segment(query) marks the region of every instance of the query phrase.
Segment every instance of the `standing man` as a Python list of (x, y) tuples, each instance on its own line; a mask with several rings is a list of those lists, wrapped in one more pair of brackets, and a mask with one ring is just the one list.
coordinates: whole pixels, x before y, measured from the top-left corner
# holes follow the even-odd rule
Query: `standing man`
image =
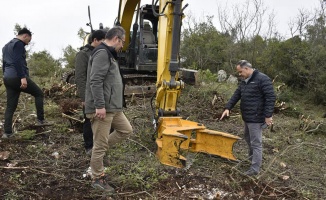
[(24, 28), (19, 31), (17, 36), (4, 46), (2, 50), (3, 56), (3, 76), (4, 84), (6, 88), (7, 100), (7, 106), (5, 112), (4, 135), (3, 133), (2, 138), (9, 138), (13, 136), (12, 126), (12, 122), (13, 116), (18, 104), (19, 97), (21, 92), (24, 92), (32, 95), (35, 99), (35, 104), (37, 112), (37, 123), (40, 125), (49, 125), (44, 119), (43, 97), (43, 93), (41, 89), (29, 78), (29, 70), (27, 66), (26, 57), (26, 53), (25, 46), (29, 44), (32, 38), (32, 32), (26, 28)]
[[(90, 162), (93, 177), (92, 186), (109, 192), (114, 192), (114, 189), (106, 183), (104, 176), (103, 158), (108, 148), (115, 144), (120, 142), (129, 136), (133, 130), (130, 123), (123, 112), (124, 99), (123, 101), (124, 90), (122, 77), (119, 68), (117, 53), (123, 47), (125, 40), (125, 31), (122, 27), (118, 26), (110, 29), (107, 33), (104, 41), (94, 49), (90, 58), (87, 74), (85, 111), (86, 117), (90, 118), (92, 125), (94, 143)], [(110, 132), (111, 126), (114, 130), (111, 134)]]
[(83, 130), (84, 146), (87, 154), (91, 154), (93, 145), (93, 132), (92, 132), (90, 119), (86, 118), (85, 111), (85, 95), (87, 76), (87, 70), (89, 58), (91, 54), (91, 53), (94, 49), (96, 47), (103, 41), (105, 37), (105, 33), (104, 30), (97, 30), (92, 33), (90, 37), (91, 37), (91, 44), (87, 44), (81, 48), (79, 52), (77, 53), (75, 61), (75, 80), (79, 97), (81, 98), (82, 102), (84, 117)]
[(236, 64), (236, 69), (242, 79), (241, 83), (225, 107), (225, 110), (220, 119), (221, 121), (225, 116), (229, 116), (229, 112), (239, 100), (241, 100), (240, 107), (245, 126), (244, 137), (249, 147), (249, 158), (251, 161), (251, 166), (249, 170), (244, 173), (250, 177), (259, 173), (262, 162), (262, 130), (264, 127), (272, 125), (272, 115), (274, 110), (275, 98), (274, 90), (270, 78), (266, 75), (253, 68), (249, 62), (245, 60), (241, 60)]

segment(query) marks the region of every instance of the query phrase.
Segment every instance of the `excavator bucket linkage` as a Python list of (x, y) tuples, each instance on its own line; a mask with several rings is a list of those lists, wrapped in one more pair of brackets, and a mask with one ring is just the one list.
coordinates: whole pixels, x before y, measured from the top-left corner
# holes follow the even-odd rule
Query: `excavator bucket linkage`
[(232, 152), (234, 143), (241, 138), (230, 134), (217, 131), (209, 130), (203, 125), (192, 121), (184, 120), (180, 117), (162, 117), (159, 119), (158, 136), (156, 141), (158, 149), (156, 153), (161, 163), (167, 165), (179, 168), (182, 168), (186, 166), (186, 158), (182, 155), (182, 152), (190, 151), (191, 152), (201, 152), (219, 156), (225, 158), (232, 160), (236, 160), (236, 159)]

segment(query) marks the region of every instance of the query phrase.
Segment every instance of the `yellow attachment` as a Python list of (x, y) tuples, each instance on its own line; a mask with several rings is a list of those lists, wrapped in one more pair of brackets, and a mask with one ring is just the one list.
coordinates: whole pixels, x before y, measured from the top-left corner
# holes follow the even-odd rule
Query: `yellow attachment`
[(164, 134), (162, 138), (161, 139), (157, 139), (156, 142), (158, 148), (156, 154), (162, 164), (180, 168), (184, 167), (186, 164), (186, 160), (180, 153), (180, 145), (188, 138), (184, 135), (180, 134)]
[(236, 160), (236, 159), (232, 152), (233, 148), (233, 144), (240, 138), (236, 136), (227, 133), (216, 131), (205, 129), (203, 130), (198, 130), (196, 134), (196, 139), (191, 139), (191, 146), (190, 150), (194, 152), (201, 152), (216, 155), (232, 160)]
[(156, 111), (158, 112), (159, 108), (160, 109), (167, 111), (176, 111), (177, 104), (177, 99), (179, 98), (181, 90), (179, 89), (182, 87), (182, 83), (178, 82), (177, 83), (181, 86), (179, 86), (175, 89), (170, 89), (168, 85), (166, 85), (166, 82), (163, 82), (162, 86), (157, 89), (156, 102)]
[(204, 125), (188, 120), (184, 120), (180, 117), (162, 117), (159, 119), (158, 136), (156, 141), (158, 148), (157, 155), (161, 163), (167, 165), (182, 168), (186, 166), (186, 159), (182, 152), (186, 153), (187, 151), (196, 152), (201, 152), (219, 156), (232, 160), (236, 160), (236, 159), (232, 152), (234, 143), (241, 138), (230, 134), (206, 129)]

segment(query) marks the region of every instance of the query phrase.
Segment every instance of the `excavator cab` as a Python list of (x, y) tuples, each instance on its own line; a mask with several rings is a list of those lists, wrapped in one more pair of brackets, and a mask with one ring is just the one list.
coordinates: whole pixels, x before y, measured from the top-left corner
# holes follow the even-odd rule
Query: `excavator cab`
[[(126, 32), (126, 44), (122, 50), (118, 55), (119, 59), (120, 68), (126, 82), (125, 95), (136, 94), (145, 94), (152, 95), (156, 90), (155, 81), (156, 83), (158, 52), (158, 18), (154, 16), (152, 5), (144, 5), (138, 7), (132, 15), (133, 15), (134, 22), (129, 31), (125, 26)], [(123, 25), (123, 21), (120, 23), (119, 19), (117, 19), (114, 25)], [(160, 7), (155, 6), (156, 13)]]
[(140, 20), (139, 34), (137, 34), (138, 46), (138, 50), (137, 57), (135, 65), (136, 70), (141, 71), (155, 71), (156, 73), (157, 67), (158, 44), (157, 37), (157, 30), (158, 18), (154, 16), (152, 10), (152, 6), (150, 5), (145, 5), (140, 8)]
[[(130, 41), (127, 48), (120, 53), (119, 56), (122, 59), (120, 63), (123, 70), (134, 70), (140, 73), (144, 73), (153, 72), (156, 74), (157, 69), (158, 47), (158, 39), (157, 35), (158, 27), (158, 18), (153, 15), (152, 5), (144, 5), (136, 10), (136, 18), (131, 31), (130, 32)], [(156, 6), (156, 11), (158, 11), (158, 6)], [(157, 79), (153, 79), (154, 81)]]

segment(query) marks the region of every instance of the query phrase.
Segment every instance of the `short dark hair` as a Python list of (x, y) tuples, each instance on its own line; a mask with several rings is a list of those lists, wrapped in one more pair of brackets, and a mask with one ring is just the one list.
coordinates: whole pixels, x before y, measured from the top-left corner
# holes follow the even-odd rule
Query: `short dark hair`
[(104, 29), (102, 29), (94, 31), (91, 35), (91, 40), (94, 41), (94, 39), (101, 40), (105, 38), (106, 32), (105, 33)]
[(108, 31), (106, 34), (105, 38), (110, 40), (114, 38), (116, 36), (120, 38), (123, 38), (121, 37), (125, 36), (125, 30), (120, 26), (115, 26), (109, 30)]
[(247, 60), (241, 60), (237, 63), (237, 67), (239, 65), (241, 68), (246, 67), (252, 68), (251, 62), (250, 64)]
[(19, 29), (18, 35), (27, 34), (31, 37), (32, 36), (32, 32), (25, 27), (23, 28), (20, 30)]

